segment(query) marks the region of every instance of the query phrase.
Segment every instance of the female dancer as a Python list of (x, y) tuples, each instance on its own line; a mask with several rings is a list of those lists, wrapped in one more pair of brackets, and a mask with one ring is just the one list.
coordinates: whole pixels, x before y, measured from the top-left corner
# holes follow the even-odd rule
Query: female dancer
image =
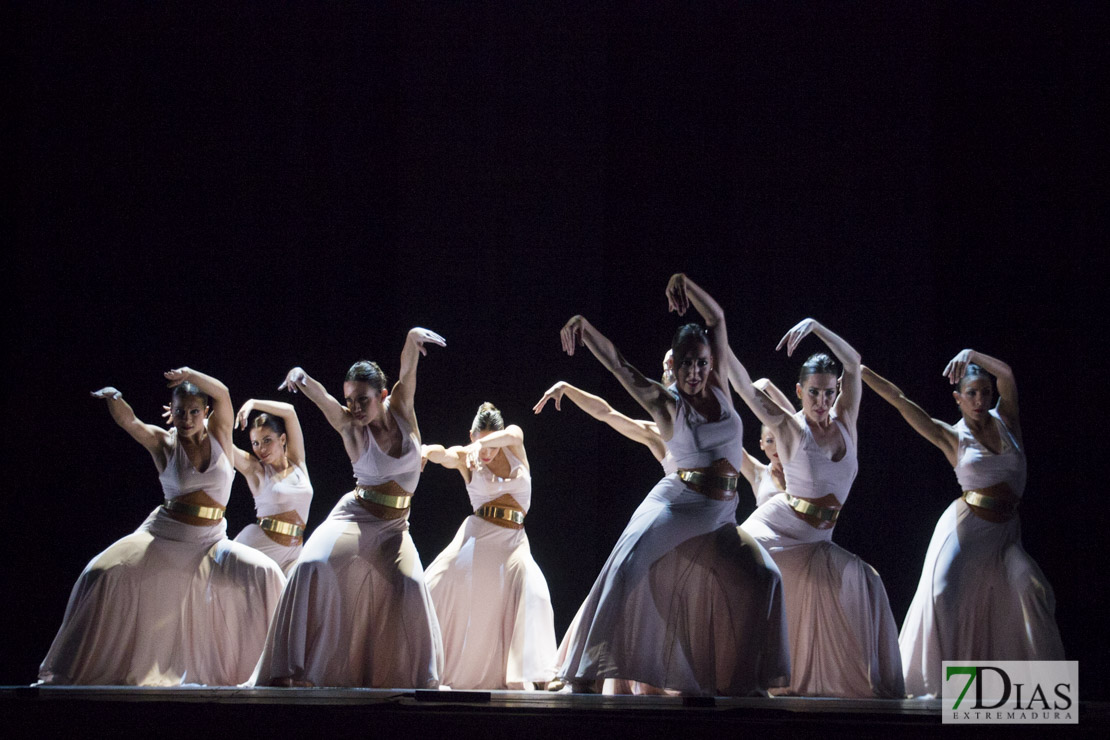
[[(305, 464), (305, 450), (302, 432), (294, 406), (287, 403), (250, 399), (239, 410), (236, 420), (241, 429), (249, 429), (253, 455), (235, 447), (233, 460), (236, 470), (246, 478), (254, 499), (257, 521), (246, 526), (235, 539), (268, 555), (287, 573), (302, 551), (303, 538), (313, 492)], [(252, 421), (249, 417), (254, 411), (261, 412)]]
[(420, 475), (420, 436), (413, 404), (418, 360), (427, 343), (445, 346), (443, 338), (427, 329), (415, 328), (409, 331), (402, 354), (399, 380), (387, 395), (385, 376), (376, 363), (361, 360), (350, 368), (343, 383), (345, 407), (299, 367), (290, 370), (280, 388), (303, 393), (317, 405), (343, 440), (357, 479), (355, 490), (343, 496), (305, 544), (273, 620), (254, 680), (257, 685), (436, 688), (442, 667), (442, 649), (438, 623), (425, 584), (421, 562), (408, 530), (409, 505)]
[(40, 681), (50, 684), (112, 684), (168, 686), (184, 684), (233, 685), (246, 681), (263, 648), (266, 630), (286, 579), (270, 559), (248, 547), (227, 540), (224, 516), (234, 474), (224, 450), (230, 449), (233, 411), (227, 388), (215, 379), (186, 367), (164, 373), (173, 391), (171, 404), (172, 430), (142, 423), (117, 389), (108, 386), (91, 394), (106, 401), (113, 419), (152, 455), (166, 499), (136, 531), (113, 544), (87, 564), (72, 591), (61, 627), (40, 669)]
[(776, 450), (781, 457), (787, 493), (771, 497), (740, 526), (765, 546), (781, 570), (792, 649), (791, 684), (781, 693), (849, 697), (902, 697), (904, 691), (895, 624), (881, 579), (871, 566), (831, 541), (832, 530), (858, 470), (856, 455), (856, 422), (861, 392), (859, 354), (839, 336), (810, 318), (794, 326), (777, 345), (791, 355), (803, 338), (811, 333), (821, 338), (843, 364), (843, 383), (838, 383), (839, 366), (826, 354), (813, 355), (804, 363), (795, 389), (803, 408), (794, 415), (754, 388), (743, 365), (732, 358), (730, 377), (738, 393), (775, 436)]
[(542, 687), (554, 677), (556, 649), (553, 612), (547, 582), (532, 556), (523, 523), (531, 500), (530, 470), (520, 426), (505, 426), (501, 413), (489, 402), (480, 407), (470, 429), (471, 444), (444, 449), (440, 444), (424, 447), (426, 459), (461, 473), (475, 514), (468, 516), (447, 548), (439, 554), (426, 571), (426, 580), (443, 634), (444, 654), (443, 682), (454, 689), (531, 689), (535, 683)]
[(743, 455), (743, 462), (740, 468), (740, 473), (749, 483), (753, 491), (757, 508), (775, 496), (786, 491), (785, 476), (781, 460), (777, 451), (774, 432), (767, 425), (761, 425), (759, 445), (769, 461), (765, 464), (744, 450)]
[[(927, 552), (920, 582), (899, 637), (907, 691), (912, 696), (940, 696), (942, 686), (941, 663), (945, 660), (1062, 660), (1065, 654), (1054, 617), (1055, 602), (1052, 588), (1035, 562), (1021, 547), (1018, 509), (1026, 479), (1026, 462), (1021, 442), (1016, 385), (1012, 371), (1004, 362), (972, 350), (964, 350), (949, 362), (944, 373), (959, 388), (952, 393), (963, 418), (953, 426), (932, 418), (891, 383), (863, 367), (863, 381), (901, 413), (913, 429), (941, 450), (953, 468), (964, 493), (950, 504), (938, 521)], [(993, 389), (988, 371), (997, 378), (998, 401), (992, 410)]]
[(570, 355), (583, 343), (651, 415), (679, 469), (661, 480), (635, 512), (579, 612), (578, 629), (568, 639), (567, 657), (559, 673), (576, 691), (598, 679), (617, 678), (693, 694), (742, 695), (786, 682), (789, 655), (785, 644), (778, 573), (755, 541), (738, 535), (735, 522), (737, 468), (740, 464), (740, 419), (731, 405), (724, 382), (712, 369), (723, 358), (727, 344), (723, 311), (696, 286), (679, 273), (671, 278), (667, 291), (671, 309), (683, 314), (691, 302), (707, 322), (713, 340), (697, 324), (681, 327), (672, 346), (676, 379), (676, 394), (638, 373), (605, 337), (581, 316), (574, 316), (562, 330), (563, 349)]

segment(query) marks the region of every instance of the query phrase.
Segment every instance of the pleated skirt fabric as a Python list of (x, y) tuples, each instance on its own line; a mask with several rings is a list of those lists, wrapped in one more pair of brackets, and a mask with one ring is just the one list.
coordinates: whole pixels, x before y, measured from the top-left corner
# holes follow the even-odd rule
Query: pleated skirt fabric
[(286, 580), (280, 569), (265, 555), (226, 538), (226, 521), (212, 526), (192, 526), (173, 520), (158, 506), (135, 532), (115, 542), (88, 564), (73, 587), (61, 627), (39, 671), (40, 680), (46, 684), (175, 686), (185, 684), (236, 685), (248, 680), (264, 645), (267, 628)]
[(899, 639), (907, 692), (916, 697), (939, 697), (942, 686), (942, 660), (1064, 660), (1064, 650), (1054, 616), (1055, 602), (1053, 590), (1040, 568), (1022, 547), (1020, 521), (1017, 516), (1005, 523), (989, 522), (975, 515), (962, 498), (951, 503), (938, 521), (928, 548), (919, 585), (906, 617)]
[(407, 519), (383, 520), (367, 512), (349, 492), (312, 534), (291, 571), (287, 585), (270, 626), (265, 649), (252, 682), (256, 686), (272, 685), (286, 679), (322, 687), (437, 688), (442, 670), (442, 645), (437, 618), (425, 583), (423, 567), (408, 530)]
[(564, 639), (560, 675), (568, 681), (590, 682), (613, 679), (608, 686), (633, 687), (636, 693), (649, 693), (643, 689), (674, 691), (691, 695), (747, 695), (785, 684), (789, 674), (789, 654), (780, 575), (773, 561), (754, 539), (737, 529), (734, 518), (736, 501), (718, 501), (696, 494), (673, 474), (659, 482), (634, 513)]
[(881, 578), (871, 565), (831, 541), (831, 529), (818, 530), (797, 517), (782, 496), (776, 496), (757, 509), (741, 526), (767, 549), (781, 573), (792, 654), (790, 685), (771, 693), (809, 696), (902, 698), (905, 692), (899, 648), (897, 628)]
[(556, 644), (553, 609), (546, 579), (531, 554), (525, 530), (501, 527), (473, 515), (466, 518), (452, 541), (427, 568), (426, 578), (442, 631), (444, 651), (444, 671), (441, 682), (455, 689), (529, 689), (554, 678)]

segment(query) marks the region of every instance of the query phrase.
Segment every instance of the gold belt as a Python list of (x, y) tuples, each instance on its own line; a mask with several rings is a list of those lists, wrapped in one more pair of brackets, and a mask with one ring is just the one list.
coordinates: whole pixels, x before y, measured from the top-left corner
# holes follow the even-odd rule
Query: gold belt
[(494, 519), (507, 521), (520, 525), (524, 525), (525, 514), (519, 510), (489, 505), (483, 505), (474, 512), (476, 516), (485, 519)]
[(822, 507), (788, 493), (784, 493), (785, 499), (789, 506), (799, 513), (817, 518), (822, 521), (827, 521), (831, 523), (835, 523), (839, 515), (840, 509)]
[(367, 502), (395, 509), (404, 509), (409, 508), (413, 494), (395, 495), (382, 493), (374, 488), (360, 485), (356, 485), (354, 492), (357, 498)]
[(170, 499), (166, 499), (162, 505), (165, 510), (172, 513), (194, 517), (214, 521), (220, 521), (224, 516), (226, 509), (219, 507), (194, 505), (176, 500)]
[(974, 490), (963, 492), (962, 498), (970, 505), (1007, 515), (1014, 513), (1016, 510), (1019, 502), (1011, 501), (996, 497), (985, 495)]
[(256, 520), (259, 527), (263, 530), (292, 537), (299, 538), (303, 536), (305, 530), (302, 526), (292, 523), (267, 517), (263, 517)]
[(678, 470), (678, 477), (683, 481), (695, 485), (699, 485), (720, 490), (731, 491), (736, 491), (738, 487), (738, 480), (739, 476), (733, 475), (725, 476), (721, 476), (709, 474), (696, 470)]

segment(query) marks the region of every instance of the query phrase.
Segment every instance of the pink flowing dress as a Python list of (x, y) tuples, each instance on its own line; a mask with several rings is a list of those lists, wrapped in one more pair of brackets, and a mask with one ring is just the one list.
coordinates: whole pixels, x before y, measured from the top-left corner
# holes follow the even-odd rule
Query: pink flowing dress
[[(547, 581), (533, 558), (525, 530), (498, 526), (473, 514), (466, 518), (452, 541), (427, 568), (426, 578), (443, 634), (444, 652), (443, 682), (454, 689), (528, 689), (554, 678), (556, 648), (553, 611)], [(526, 513), (530, 507), (531, 483), (529, 468), (506, 448), (502, 448), (511, 465), (510, 475), (501, 479), (484, 466), (473, 471), (467, 489), (473, 510), (504, 495), (511, 495)]]
[[(176, 521), (159, 505), (135, 532), (115, 542), (88, 564), (74, 585), (60, 630), (40, 668), (39, 677), (43, 684), (175, 686), (184, 684), (235, 685), (248, 680), (262, 650), (267, 628), (286, 580), (280, 569), (265, 555), (226, 538), (227, 520), (202, 527)], [(228, 502), (234, 471), (215, 437), (211, 437), (211, 461), (205, 472), (195, 470), (171, 429), (171, 451), (160, 479), (166, 500), (202, 490), (223, 506)]]
[[(784, 495), (776, 495), (758, 507), (741, 526), (767, 549), (781, 571), (792, 655), (790, 687), (777, 693), (814, 696), (902, 698), (904, 689), (896, 626), (880, 576), (869, 564), (831, 541), (833, 529), (817, 529), (797, 516)], [(858, 470), (855, 442), (843, 424), (833, 417), (845, 443), (845, 455), (835, 462), (817, 443), (801, 411), (795, 415), (804, 429), (800, 448), (783, 464), (788, 493), (805, 498), (820, 498), (832, 492), (843, 506)]]
[[(904, 622), (899, 639), (907, 690), (912, 696), (939, 697), (942, 686), (942, 660), (1064, 660), (1064, 649), (1054, 617), (1055, 603), (1053, 591), (1044, 574), (1022, 547), (1019, 516), (1002, 523), (990, 522), (975, 515), (962, 497), (953, 501), (939, 519), (928, 548), (919, 585)], [(995, 410), (991, 410), (1003, 444), (999, 455), (979, 444), (962, 419), (956, 426), (959, 443), (955, 473), (963, 490), (974, 490), (1005, 482), (1017, 496), (1022, 497), (1026, 480), (1026, 459), (1020, 445)]]
[[(310, 537), (293, 568), (270, 629), (266, 646), (252, 683), (265, 686), (287, 678), (323, 687), (436, 688), (442, 669), (442, 645), (438, 622), (429, 596), (420, 559), (409, 532), (408, 517), (384, 520), (367, 511), (351, 492), (344, 495)], [(396, 459), (380, 449), (368, 432), (365, 450), (353, 466), (358, 485), (373, 486), (393, 481), (410, 493), (415, 490), (420, 474), (420, 443), (406, 421), (394, 414), (403, 436), (402, 454)]]

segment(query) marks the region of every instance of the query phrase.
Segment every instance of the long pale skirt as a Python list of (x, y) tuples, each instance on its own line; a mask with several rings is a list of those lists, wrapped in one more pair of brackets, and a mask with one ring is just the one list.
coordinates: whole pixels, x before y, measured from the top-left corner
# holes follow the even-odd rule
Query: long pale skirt
[(303, 550), (303, 543), (290, 546), (283, 545), (271, 539), (257, 523), (252, 523), (243, 528), (234, 539), (234, 541), (251, 547), (268, 556), (288, 575), (291, 569)]
[(442, 631), (444, 650), (444, 671), (441, 681), (454, 689), (526, 689), (554, 678), (556, 648), (553, 611), (547, 582), (531, 554), (525, 530), (501, 527), (472, 515), (465, 520), (452, 541), (427, 569), (426, 578)]
[(559, 674), (569, 681), (584, 682), (618, 678), (617, 686), (634, 682), (694, 695), (746, 695), (786, 683), (789, 672), (789, 653), (778, 569), (755, 540), (738, 531), (734, 518), (736, 500), (719, 502), (691, 491), (673, 474), (659, 482), (637, 509), (597, 579), (565, 639), (565, 658)]
[(348, 492), (306, 542), (301, 556), (293, 567), (266, 640), (266, 646), (252, 682), (257, 685), (271, 685), (284, 679), (330, 687), (437, 688), (442, 669), (442, 645), (438, 623), (425, 583), (422, 565), (408, 530), (407, 519), (382, 520), (368, 512)]
[(790, 687), (772, 693), (813, 696), (902, 698), (904, 688), (896, 625), (880, 575), (862, 559), (831, 542), (831, 529), (818, 530), (797, 517), (781, 495), (760, 506), (741, 526), (768, 550), (781, 571), (792, 655)]
[(907, 690), (912, 696), (939, 697), (942, 685), (941, 662), (947, 660), (1064, 660), (1063, 646), (1054, 616), (1055, 602), (1053, 591), (1042, 571), (1022, 547), (1019, 517), (1004, 523), (993, 523), (976, 516), (962, 499), (957, 499), (942, 513), (929, 544), (919, 585), (906, 617), (899, 640)]
[(46, 684), (171, 686), (184, 684), (235, 685), (248, 680), (261, 652), (270, 618), (276, 608), (285, 579), (279, 568), (265, 555), (226, 538), (226, 521), (212, 526), (192, 526), (175, 521), (158, 506), (135, 532), (115, 542), (88, 564), (74, 585), (60, 630), (40, 668), (39, 679)]

